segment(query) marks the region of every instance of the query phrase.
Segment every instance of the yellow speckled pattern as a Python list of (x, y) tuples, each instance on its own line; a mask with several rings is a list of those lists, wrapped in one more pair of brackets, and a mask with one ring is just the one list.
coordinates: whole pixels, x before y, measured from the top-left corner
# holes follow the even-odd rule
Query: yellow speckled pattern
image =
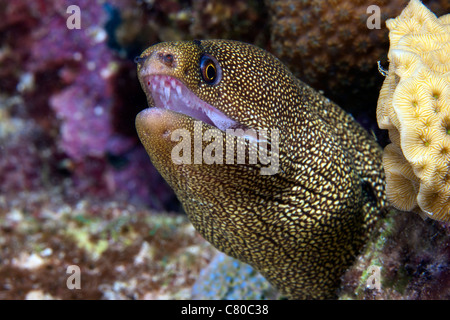
[[(348, 115), (336, 105), (294, 77), (278, 59), (260, 48), (242, 42), (219, 40), (206, 40), (156, 44), (147, 50), (140, 56), (138, 70), (141, 83), (149, 98), (149, 105), (153, 107), (153, 100), (147, 86), (146, 77), (153, 74), (175, 77), (186, 85), (195, 95), (247, 128), (274, 128), (280, 130), (280, 171), (274, 175), (260, 175), (259, 164), (174, 165), (169, 154), (176, 143), (170, 140), (170, 132), (183, 127), (193, 133), (194, 119), (168, 110), (144, 111), (135, 119), (138, 134), (154, 165), (173, 188), (198, 232), (221, 251), (251, 265), (258, 270), (285, 295), (294, 299), (315, 299), (334, 298), (340, 282), (340, 277), (357, 255), (386, 204), (384, 189), (384, 173), (381, 161), (381, 149), (373, 138)], [(202, 80), (199, 65), (201, 55), (206, 53), (215, 58), (222, 68), (222, 79), (217, 85), (209, 85)], [(160, 57), (169, 54), (173, 56), (173, 63), (167, 66)], [(202, 128), (212, 128), (205, 124)]]

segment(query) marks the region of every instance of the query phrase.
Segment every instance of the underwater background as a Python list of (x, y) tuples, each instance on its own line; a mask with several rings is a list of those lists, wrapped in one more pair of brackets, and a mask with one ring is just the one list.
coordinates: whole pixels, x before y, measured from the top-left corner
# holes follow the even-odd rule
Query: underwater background
[[(120, 0), (103, 1), (71, 0), (21, 1), (0, 2), (0, 299), (279, 299), (279, 295), (264, 278), (247, 265), (219, 253), (199, 235), (188, 221), (175, 195), (152, 165), (136, 134), (134, 123), (135, 115), (148, 104), (139, 84), (133, 59), (150, 45), (163, 41), (224, 38), (249, 42), (270, 51), (283, 61), (295, 75), (336, 102), (355, 117), (366, 129), (373, 132), (382, 146), (388, 143), (387, 132), (378, 129), (375, 117), (378, 96), (384, 77), (379, 73), (377, 62), (386, 68), (389, 42), (385, 21), (400, 14), (408, 1), (291, 1), (148, 0), (144, 1)], [(355, 264), (344, 276), (340, 294), (340, 299), (450, 299), (450, 225), (423, 219), (416, 214), (396, 211), (391, 213)], [(367, 7), (374, 4), (381, 8), (381, 29), (366, 28)], [(422, 1), (437, 16), (450, 12), (450, 3), (446, 0)], [(68, 266), (80, 266), (81, 289), (68, 288)], [(371, 267), (379, 267), (382, 279), (380, 289), (367, 285)], [(80, 9), (80, 26), (71, 29), (75, 12), (67, 9), (74, 5)]]

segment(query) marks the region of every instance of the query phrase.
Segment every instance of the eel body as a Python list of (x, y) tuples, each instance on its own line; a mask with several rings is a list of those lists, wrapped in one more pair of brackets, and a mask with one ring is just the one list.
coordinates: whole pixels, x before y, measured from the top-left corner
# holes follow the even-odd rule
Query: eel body
[[(174, 190), (196, 230), (215, 247), (229, 255), (253, 266), (287, 297), (294, 299), (327, 299), (336, 297), (342, 275), (354, 260), (386, 206), (381, 150), (374, 138), (335, 104), (293, 76), (277, 58), (264, 50), (246, 43), (224, 40), (196, 40), (156, 44), (137, 57), (139, 79), (148, 99), (150, 108), (142, 111), (136, 118), (137, 132), (154, 165)], [(261, 161), (250, 162), (251, 151), (258, 153), (260, 145), (267, 145), (267, 155), (276, 155), (271, 163)], [(239, 129), (259, 133), (234, 139), (226, 132)], [(227, 142), (235, 142), (230, 161), (220, 160), (216, 155), (225, 157)], [(239, 146), (248, 147), (244, 161), (239, 162), (236, 154)], [(208, 153), (215, 157), (212, 162), (200, 157)], [(262, 173), (271, 166), (277, 170), (270, 173)], [(268, 133), (277, 132), (277, 136)]]

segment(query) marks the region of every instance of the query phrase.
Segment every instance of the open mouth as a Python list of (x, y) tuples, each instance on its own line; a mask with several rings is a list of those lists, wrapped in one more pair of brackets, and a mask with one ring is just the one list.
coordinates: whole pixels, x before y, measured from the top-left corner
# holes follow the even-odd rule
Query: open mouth
[(205, 102), (199, 98), (193, 93), (180, 81), (174, 77), (163, 75), (152, 75), (145, 78), (149, 90), (153, 98), (156, 108), (166, 109), (169, 110), (186, 115), (215, 127), (223, 131), (230, 128), (234, 128), (238, 127), (238, 123), (228, 117), (223, 113), (214, 107)]

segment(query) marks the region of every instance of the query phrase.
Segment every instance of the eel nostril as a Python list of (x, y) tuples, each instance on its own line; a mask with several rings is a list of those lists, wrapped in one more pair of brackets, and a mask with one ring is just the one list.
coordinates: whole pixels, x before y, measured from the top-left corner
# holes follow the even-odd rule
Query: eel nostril
[(134, 58), (134, 62), (137, 64), (141, 64), (148, 58), (146, 57), (137, 56)]
[(159, 57), (164, 64), (169, 67), (173, 67), (174, 61), (174, 56), (171, 54), (169, 54), (159, 53)]

